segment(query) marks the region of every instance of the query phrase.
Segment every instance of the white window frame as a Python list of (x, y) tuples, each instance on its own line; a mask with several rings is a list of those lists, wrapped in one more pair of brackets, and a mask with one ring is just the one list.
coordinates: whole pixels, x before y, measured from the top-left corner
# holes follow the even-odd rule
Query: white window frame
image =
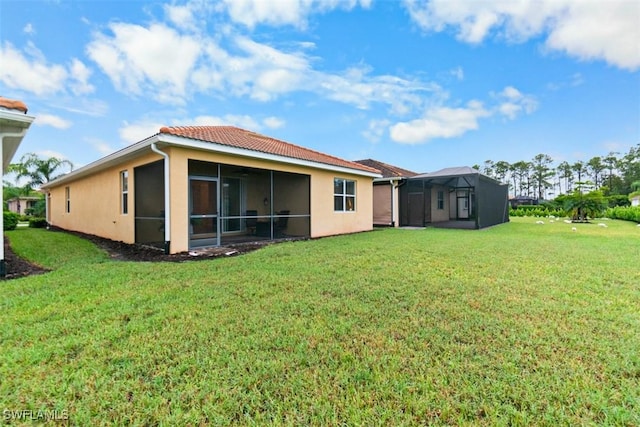
[(129, 199), (129, 189), (128, 191), (129, 185), (129, 177), (128, 170), (124, 170), (120, 172), (120, 181), (121, 199), (120, 197), (121, 205), (121, 215), (128, 215)]
[(444, 194), (444, 190), (438, 190), (437, 193), (437, 209), (440, 210), (444, 210), (445, 200)]
[(67, 186), (65, 188), (65, 213), (70, 213), (70, 188), (71, 187)]
[[(356, 201), (357, 197), (357, 181), (348, 179), (334, 177), (334, 212), (355, 212), (357, 207)], [(348, 193), (347, 187), (349, 182), (353, 184), (353, 194)], [(342, 187), (340, 192), (336, 192), (337, 182), (341, 182), (341, 187)], [(336, 201), (341, 199), (341, 208), (336, 207)]]

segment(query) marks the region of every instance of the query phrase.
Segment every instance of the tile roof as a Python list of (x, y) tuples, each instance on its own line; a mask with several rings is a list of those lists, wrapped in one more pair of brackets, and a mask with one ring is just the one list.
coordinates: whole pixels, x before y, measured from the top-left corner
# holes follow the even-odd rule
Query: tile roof
[(22, 112), (26, 114), (28, 110), (26, 104), (25, 104), (21, 101), (17, 100), (13, 100), (6, 98), (0, 96), (0, 108), (3, 108), (13, 110), (17, 110)]
[(249, 150), (286, 157), (353, 169), (374, 173), (380, 173), (376, 168), (345, 160), (270, 137), (250, 131), (232, 126), (177, 126), (175, 127), (162, 127), (159, 133), (178, 136), (191, 139)]
[(415, 172), (391, 165), (376, 160), (370, 159), (364, 159), (356, 161), (356, 162), (379, 170), (384, 178), (397, 177), (410, 177), (418, 174)]

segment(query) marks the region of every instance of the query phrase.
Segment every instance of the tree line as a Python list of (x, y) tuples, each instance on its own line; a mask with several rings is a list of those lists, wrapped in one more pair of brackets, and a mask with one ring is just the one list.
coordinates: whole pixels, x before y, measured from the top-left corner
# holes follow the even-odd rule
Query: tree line
[(626, 153), (612, 152), (605, 156), (597, 156), (585, 161), (579, 161), (572, 163), (565, 161), (555, 165), (552, 157), (546, 154), (538, 154), (530, 161), (520, 161), (512, 163), (501, 160), (496, 161), (487, 160), (481, 165), (473, 165), (480, 172), (501, 182), (509, 185), (511, 194), (515, 196), (522, 196), (540, 199), (552, 198), (562, 194), (569, 194), (578, 190), (599, 191), (605, 195), (627, 195), (640, 188), (640, 143)]
[[(12, 198), (26, 196), (38, 197), (40, 200), (35, 205), (32, 212), (21, 212), (37, 216), (45, 216), (45, 207), (44, 194), (39, 191), (40, 186), (64, 174), (65, 169), (69, 171), (73, 170), (73, 165), (70, 161), (53, 157), (47, 158), (43, 158), (34, 153), (28, 153), (21, 157), (19, 162), (10, 164), (5, 173), (14, 175), (16, 183), (3, 180), (3, 199), (5, 203), (3, 210), (6, 210), (6, 201)], [(21, 186), (17, 182), (22, 182)]]

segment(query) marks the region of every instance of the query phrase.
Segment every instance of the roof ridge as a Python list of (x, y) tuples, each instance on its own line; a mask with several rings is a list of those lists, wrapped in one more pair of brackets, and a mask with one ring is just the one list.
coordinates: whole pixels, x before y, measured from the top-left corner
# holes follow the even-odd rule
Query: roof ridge
[[(324, 158), (328, 160), (332, 160), (336, 163), (341, 163), (345, 166), (370, 172), (379, 173), (377, 169), (348, 160), (326, 153), (276, 138), (250, 130), (230, 125), (206, 125), (192, 126), (164, 126), (160, 128), (159, 133), (170, 134), (199, 140), (227, 145), (224, 141), (215, 141), (215, 135), (203, 140), (203, 136), (193, 135), (188, 131), (199, 132), (227, 130), (232, 130), (240, 132), (249, 137), (256, 138), (267, 141), (272, 144), (283, 144), (289, 147), (306, 152), (320, 158)], [(242, 148), (272, 154), (276, 154), (276, 150), (267, 150), (243, 146), (238, 144)], [(280, 154), (286, 157), (295, 158), (302, 158), (289, 154)], [(329, 162), (316, 159), (312, 161), (320, 163), (331, 164)]]

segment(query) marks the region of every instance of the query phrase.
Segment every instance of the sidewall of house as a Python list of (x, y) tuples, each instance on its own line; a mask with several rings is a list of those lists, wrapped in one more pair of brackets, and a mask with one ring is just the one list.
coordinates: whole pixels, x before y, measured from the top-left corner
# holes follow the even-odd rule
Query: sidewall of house
[[(319, 237), (371, 230), (373, 213), (373, 178), (341, 172), (335, 172), (295, 165), (218, 153), (194, 150), (177, 147), (165, 147), (160, 149), (169, 155), (170, 197), (170, 253), (189, 251), (189, 159), (194, 160), (310, 175), (310, 237)], [(135, 187), (135, 168), (164, 159), (149, 149), (149, 153), (112, 167), (49, 189), (49, 221), (51, 225), (68, 230), (77, 231), (127, 243), (135, 243), (135, 201), (136, 193), (145, 189)], [(356, 210), (349, 212), (335, 212), (333, 199), (334, 178), (342, 178), (356, 181)], [(128, 213), (123, 215), (121, 204), (121, 173), (124, 169), (128, 171), (129, 180), (128, 199)], [(70, 190), (70, 212), (66, 212), (66, 187)]]
[[(312, 175), (311, 184), (311, 237), (320, 237), (339, 234), (352, 233), (371, 230), (373, 226), (372, 222), (373, 214), (373, 178), (365, 177), (345, 173), (326, 171), (317, 171)], [(334, 178), (348, 179), (356, 181), (356, 207), (355, 211), (341, 212), (334, 211)]]
[[(150, 153), (136, 159), (57, 186), (49, 189), (49, 221), (50, 225), (73, 231), (77, 231), (127, 243), (135, 243), (135, 220), (134, 203), (136, 191), (134, 184), (134, 167), (162, 159), (158, 154)], [(129, 175), (128, 204), (128, 214), (122, 214), (121, 198), (122, 194), (120, 177), (123, 170), (128, 170)], [(70, 212), (66, 212), (66, 190), (68, 186), (70, 194)]]

